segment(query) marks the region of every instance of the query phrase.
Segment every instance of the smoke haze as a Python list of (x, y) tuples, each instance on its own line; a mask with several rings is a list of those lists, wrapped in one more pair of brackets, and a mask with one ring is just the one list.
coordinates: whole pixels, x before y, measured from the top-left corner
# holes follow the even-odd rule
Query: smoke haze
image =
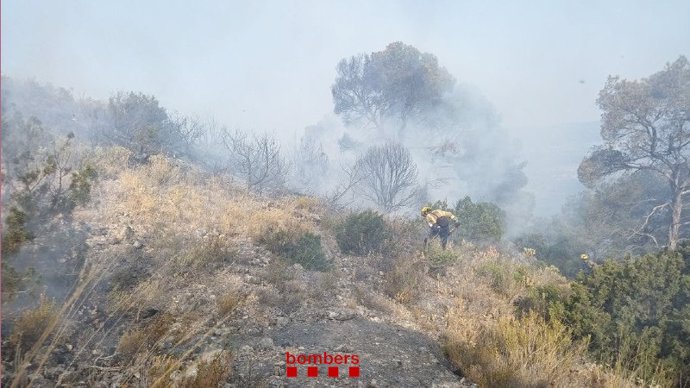
[[(2, 3), (2, 73), (15, 79), (34, 78), (39, 82), (72, 89), (76, 98), (92, 97), (103, 101), (119, 90), (133, 90), (156, 96), (165, 108), (214, 120), (230, 128), (270, 132), (284, 142), (284, 150), (297, 148), (307, 127), (317, 125), (325, 132), (319, 133), (331, 168), (340, 162), (334, 156), (345, 129), (332, 114), (333, 104), (329, 88), (334, 80), (337, 61), (352, 55), (381, 50), (390, 42), (400, 41), (437, 56), (440, 64), (459, 80), (454, 93), (466, 93), (472, 101), (463, 131), (453, 134), (463, 141), (458, 156), (469, 167), (461, 171), (447, 171), (422, 158), (425, 152), (418, 138), (403, 139), (420, 163), (420, 178), (430, 181), (454, 180), (452, 187), (429, 192), (432, 196), (453, 201), (467, 193), (480, 199), (519, 203), (527, 209), (533, 201), (537, 215), (556, 212), (567, 196), (579, 189), (574, 168), (590, 145), (590, 132), (596, 132), (599, 113), (594, 102), (609, 73), (633, 79), (649, 75), (690, 48), (690, 3), (679, 1), (653, 3), (640, 1), (580, 2), (564, 5), (545, 1), (522, 4), (511, 2), (436, 1), (430, 4), (406, 1), (364, 2), (204, 2), (192, 5), (187, 2), (70, 2), (26, 1)], [(534, 193), (534, 201), (527, 197), (497, 198), (507, 185)], [(371, 139), (354, 136), (357, 141), (371, 143)], [(525, 171), (528, 181), (524, 182), (518, 171)]]

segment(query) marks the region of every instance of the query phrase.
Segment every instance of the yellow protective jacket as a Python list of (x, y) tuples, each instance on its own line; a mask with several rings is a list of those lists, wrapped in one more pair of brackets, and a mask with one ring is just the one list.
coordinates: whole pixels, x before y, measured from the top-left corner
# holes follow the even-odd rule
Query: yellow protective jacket
[(457, 218), (453, 213), (446, 211), (437, 209), (428, 213), (425, 217), (425, 219), (429, 226), (432, 227), (436, 225), (441, 226), (448, 226), (452, 223), (457, 223)]

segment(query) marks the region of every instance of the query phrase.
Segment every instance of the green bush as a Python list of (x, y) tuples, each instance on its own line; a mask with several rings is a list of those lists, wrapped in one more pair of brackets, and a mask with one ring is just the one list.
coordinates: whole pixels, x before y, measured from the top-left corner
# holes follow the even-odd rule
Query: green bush
[(587, 252), (587, 247), (579, 243), (572, 238), (563, 233), (556, 234), (555, 236), (546, 236), (542, 234), (535, 233), (531, 233), (520, 236), (514, 240), (515, 245), (521, 248), (529, 248), (534, 249), (536, 258), (540, 261), (556, 266), (562, 274), (571, 279), (575, 278), (579, 272), (588, 268), (580, 259), (581, 254)]
[(459, 223), (457, 232), (456, 233), (459, 238), (473, 242), (496, 242), (501, 240), (504, 232), (505, 217), (505, 212), (493, 203), (483, 202), (473, 203), (469, 197), (465, 197), (456, 204), (454, 211)]
[(6, 261), (1, 262), (2, 278), (2, 288), (3, 300), (7, 301), (13, 298), (22, 285), (22, 278), (20, 274), (16, 271), (14, 267), (8, 265)]
[(567, 297), (564, 293), (562, 289), (552, 284), (548, 284), (529, 288), (526, 296), (519, 298), (516, 302), (517, 316), (522, 317), (530, 313), (536, 313), (548, 322), (555, 320), (561, 321), (565, 315), (565, 301)]
[(84, 205), (88, 203), (90, 199), (91, 190), (92, 186), (92, 182), (96, 179), (97, 175), (96, 171), (92, 166), (88, 165), (79, 171), (72, 173), (72, 180), (69, 187), (69, 200), (74, 206), (79, 205)]
[(301, 264), (305, 269), (320, 271), (325, 271), (330, 269), (330, 264), (323, 251), (320, 236), (307, 232), (302, 233), (297, 236), (292, 232), (280, 229), (272, 232), (268, 235), (262, 238), (262, 242), (266, 245), (267, 249), (273, 253), (281, 256), (293, 263)]
[(477, 268), (477, 274), (482, 277), (488, 280), (491, 287), (496, 293), (507, 295), (511, 295), (513, 290), (519, 282), (523, 280), (524, 277), (522, 272), (518, 271), (514, 271), (513, 265), (496, 261), (484, 263)]
[(483, 202), (473, 203), (468, 195), (463, 199), (458, 201), (454, 208), (449, 207), (446, 201), (438, 201), (425, 205), (435, 209), (439, 209), (452, 212), (458, 218), (458, 223), (452, 237), (457, 240), (463, 240), (478, 243), (494, 243), (500, 241), (505, 231), (505, 212), (496, 205), (489, 202)]
[(434, 271), (443, 269), (448, 266), (453, 264), (457, 261), (458, 257), (457, 253), (451, 249), (442, 249), (438, 242), (434, 241), (428, 245), (425, 254), (428, 261), (431, 270)]
[(6, 226), (3, 232), (2, 241), (2, 255), (6, 257), (14, 253), (18, 252), (22, 244), (33, 239), (33, 235), (26, 229), (27, 217), (25, 212), (14, 206), (12, 206), (5, 220)]
[(336, 226), (336, 239), (340, 249), (343, 253), (363, 256), (368, 254), (381, 252), (386, 245), (387, 241), (391, 238), (391, 232), (382, 215), (374, 211), (367, 210), (362, 212), (350, 214), (340, 225)]
[(655, 375), (661, 367), (676, 376), (684, 376), (685, 381), (677, 382), (682, 385), (690, 383), (690, 341), (690, 249), (685, 245), (680, 253), (664, 252), (616, 261), (610, 261), (594, 267), (591, 274), (580, 276), (578, 282), (572, 284), (573, 294), (566, 306), (566, 320), (573, 328), (576, 335), (580, 337), (588, 336), (592, 338), (590, 350), (600, 361), (637, 371), (643, 378)]

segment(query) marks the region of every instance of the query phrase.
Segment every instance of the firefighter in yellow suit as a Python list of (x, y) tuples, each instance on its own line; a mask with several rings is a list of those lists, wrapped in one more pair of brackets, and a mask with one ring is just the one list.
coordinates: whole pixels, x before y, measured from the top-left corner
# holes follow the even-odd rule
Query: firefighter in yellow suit
[(450, 229), (451, 225), (457, 225), (458, 221), (456, 217), (453, 213), (439, 209), (433, 210), (429, 207), (423, 207), (421, 210), (421, 214), (429, 226), (430, 228), (429, 236), (424, 239), (424, 245), (426, 249), (427, 241), (437, 236), (440, 238), (442, 248), (446, 250), (447, 241), (450, 234)]

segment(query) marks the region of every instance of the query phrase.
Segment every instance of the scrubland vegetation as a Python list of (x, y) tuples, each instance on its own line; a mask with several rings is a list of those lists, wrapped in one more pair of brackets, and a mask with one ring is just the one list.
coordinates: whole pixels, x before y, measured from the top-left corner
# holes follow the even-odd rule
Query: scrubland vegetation
[[(221, 131), (231, 158), (219, 167), (198, 154), (204, 136), (214, 132), (199, 123), (168, 114), (152, 96), (121, 92), (105, 103), (77, 104), (93, 131), (74, 132), (57, 118), (52, 129), (3, 105), (3, 172), (6, 176), (3, 248), (3, 383), (10, 386), (61, 384), (190, 387), (268, 385), (270, 378), (250, 369), (241, 340), (251, 337), (256, 349), (274, 352), (263, 357), (274, 362), (283, 350), (261, 335), (280, 325), (341, 318), (324, 312), (341, 307), (360, 319), (373, 319), (419, 331), (437, 341), (458, 373), (483, 387), (620, 386), (688, 386), (690, 380), (690, 249), (683, 240), (686, 234), (681, 191), (670, 201), (615, 218), (625, 197), (617, 196), (613, 178), (638, 190), (628, 194), (644, 201), (653, 181), (624, 149), (603, 148), (586, 157), (579, 174), (591, 187), (573, 211), (581, 221), (592, 215), (591, 225), (554, 220), (549, 231), (529, 230), (517, 237), (506, 238), (507, 213), (494, 202), (460, 197), (455, 204), (424, 194), (411, 154), (400, 144), (369, 147), (356, 159), (335, 191), (310, 196), (295, 191), (285, 178), (288, 164), (272, 139)], [(345, 76), (357, 77), (363, 56), (341, 61), (333, 91), (337, 111), (347, 123), (370, 120), (381, 133), (390, 119), (399, 131), (436, 112), (455, 80), (428, 53), (422, 56), (412, 47), (397, 43), (369, 58), (384, 65), (396, 59), (395, 53), (423, 62), (436, 75), (425, 100), (414, 101), (416, 116), (400, 110), (405, 106), (386, 85), (379, 85), (390, 99), (378, 116), (367, 115), (367, 100), (351, 102)], [(421, 246), (427, 227), (416, 215), (416, 208), (426, 204), (453, 211), (461, 222), (446, 251), (434, 240), (426, 250)], [(603, 125), (615, 133), (617, 109), (609, 94), (626, 92), (626, 83), (611, 78), (598, 103), (611, 114)], [(682, 58), (645, 83), (675, 77), (687, 81), (688, 63)], [(684, 190), (690, 182), (686, 164), (669, 169)], [(616, 239), (615, 233), (587, 242), (587, 236), (608, 228), (630, 239)], [(670, 140), (672, 156), (681, 158), (685, 140)], [(687, 139), (687, 118), (671, 117), (682, 122), (677, 136)], [(583, 252), (594, 252), (589, 263), (578, 261)], [(670, 99), (687, 102), (687, 96), (670, 93)]]
[[(112, 170), (113, 165), (127, 166), (128, 151), (118, 148), (99, 149), (93, 163), (101, 178), (92, 195), (92, 203), (73, 212), (73, 217), (86, 223), (123, 228), (119, 242), (91, 258), (73, 296), (60, 308), (44, 298), (36, 308), (26, 310), (16, 318), (6, 351), (37, 361), (51, 348), (68, 343), (81, 323), (75, 314), (96, 286), (108, 284), (106, 322), (85, 347), (96, 347), (108, 338), (114, 341), (121, 367), (133, 370), (146, 364), (149, 383), (189, 365), (188, 353), (223, 322), (237, 319), (236, 311), (267, 317), (265, 309), (274, 306), (293, 312), (320, 295), (309, 291), (293, 279), (293, 264), (300, 264), (305, 270), (326, 271), (333, 281), (342, 277), (338, 263), (344, 255), (361, 256), (372, 271), (381, 275), (381, 283), (367, 284), (351, 280), (358, 291), (350, 302), (388, 313), (392, 322), (404, 322), (439, 338), (452, 363), (464, 374), (482, 386), (592, 386), (651, 385), (670, 386), (687, 372), (687, 333), (690, 255), (667, 253), (604, 263), (570, 281), (554, 267), (541, 264), (527, 254), (507, 253), (482, 241), (476, 243), (457, 241), (445, 252), (436, 242), (422, 255), (420, 247), (423, 228), (416, 221), (386, 216), (368, 210), (361, 212), (334, 211), (316, 198), (288, 196), (265, 199), (234, 188), (221, 177), (205, 176), (193, 167), (154, 155), (147, 164)], [(271, 257), (262, 280), (263, 288), (248, 293), (240, 276), (232, 271), (239, 262), (257, 259), (252, 257)], [(176, 381), (181, 386), (198, 386), (228, 378), (227, 362), (201, 360), (196, 377)], [(214, 294), (215, 304), (207, 301), (176, 305), (174, 300), (198, 285), (203, 285), (205, 298)], [(154, 306), (168, 306), (168, 310), (144, 321), (140, 317)], [(167, 342), (174, 349), (188, 349), (185, 354), (170, 354), (162, 345)], [(144, 246), (139, 250), (130, 245), (137, 241)], [(121, 264), (123, 254), (133, 258)], [(307, 286), (324, 289), (325, 283)]]

